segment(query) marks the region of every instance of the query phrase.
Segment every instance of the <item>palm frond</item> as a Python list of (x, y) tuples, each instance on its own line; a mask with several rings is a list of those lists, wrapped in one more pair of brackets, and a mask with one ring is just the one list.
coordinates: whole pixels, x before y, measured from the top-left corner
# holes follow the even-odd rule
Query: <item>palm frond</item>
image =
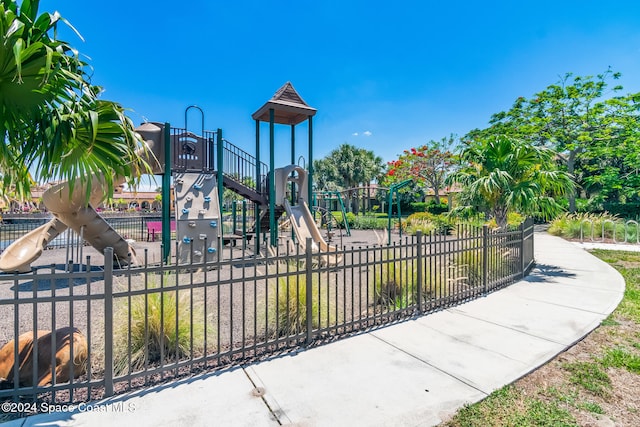
[(106, 192), (112, 192), (114, 177), (129, 177), (152, 171), (136, 152), (143, 146), (134, 131), (134, 127), (119, 104), (99, 99), (101, 88), (91, 85), (87, 64), (81, 60), (78, 51), (65, 41), (56, 38), (57, 24), (71, 25), (57, 13), (38, 13), (39, 2), (35, 0), (23, 0), (20, 4), (15, 0), (3, 0), (0, 4), (0, 97), (0, 136), (5, 144), (0, 144), (0, 172), (4, 184), (24, 196), (29, 193), (32, 179), (25, 171), (32, 170), (37, 180), (65, 179), (71, 181), (90, 182), (89, 177), (96, 175), (104, 176), (107, 184)]

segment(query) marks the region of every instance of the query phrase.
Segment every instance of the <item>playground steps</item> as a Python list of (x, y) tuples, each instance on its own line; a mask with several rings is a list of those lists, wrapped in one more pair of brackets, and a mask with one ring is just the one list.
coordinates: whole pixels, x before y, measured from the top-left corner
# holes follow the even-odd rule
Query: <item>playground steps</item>
[(248, 187), (242, 183), (232, 178), (227, 175), (223, 175), (222, 181), (222, 185), (227, 188), (234, 192), (251, 201), (257, 203), (262, 206), (266, 206), (268, 203), (267, 199), (265, 195), (257, 192), (254, 188)]
[[(266, 209), (261, 212), (260, 219), (260, 232), (270, 231), (269, 211), (270, 210)], [(275, 207), (275, 217), (276, 223), (281, 216), (285, 213), (285, 207), (277, 205)], [(255, 234), (256, 229), (254, 225), (250, 232)]]
[(223, 175), (223, 186), (231, 190), (245, 198), (251, 201), (263, 206), (268, 205), (267, 198), (262, 194), (227, 175)]

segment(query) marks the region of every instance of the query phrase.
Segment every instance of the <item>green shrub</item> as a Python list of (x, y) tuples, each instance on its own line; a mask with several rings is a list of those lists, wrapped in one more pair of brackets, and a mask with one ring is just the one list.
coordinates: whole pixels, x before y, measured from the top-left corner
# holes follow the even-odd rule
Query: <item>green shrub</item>
[[(364, 215), (356, 215), (351, 212), (347, 212), (346, 215), (348, 225), (352, 229), (359, 229), (363, 230), (368, 229), (386, 229), (388, 226), (388, 217), (387, 213), (376, 213)], [(331, 212), (335, 218), (340, 228), (344, 228), (344, 223), (342, 220), (343, 216), (340, 211)], [(392, 224), (395, 224), (396, 219), (392, 219)]]
[[(582, 213), (584, 213), (589, 212), (593, 210), (593, 205), (592, 207), (589, 199), (585, 199), (577, 198), (576, 201), (576, 211)], [(566, 207), (567, 209), (568, 207), (568, 202)]]
[(403, 224), (403, 228), (406, 233), (410, 235), (415, 235), (419, 230), (422, 234), (427, 235), (433, 233), (438, 233), (438, 229), (435, 223), (428, 221), (415, 221), (410, 224)]
[(427, 203), (425, 202), (411, 202), (410, 205), (411, 211), (415, 213), (420, 212), (426, 212), (427, 210)]
[(416, 212), (407, 217), (407, 223), (410, 223), (420, 221), (432, 221), (437, 217), (433, 214), (429, 212)]
[(347, 222), (349, 225), (349, 227), (353, 228), (356, 220), (357, 216), (351, 212), (347, 212), (346, 214), (346, 218)]
[(442, 202), (438, 204), (434, 202), (430, 203), (427, 207), (427, 211), (436, 214), (441, 214), (445, 213), (449, 211), (449, 207), (447, 203)]
[(344, 218), (342, 212), (343, 211), (331, 211), (331, 217), (334, 218), (338, 228), (343, 229), (345, 228), (344, 222)]
[(449, 209), (446, 199), (441, 199), (441, 203), (436, 203), (435, 200), (430, 200), (427, 202), (413, 202), (409, 204), (411, 212), (416, 213), (425, 212), (429, 212), (436, 215), (447, 212)]
[(623, 203), (611, 202), (603, 203), (603, 209), (612, 215), (622, 218), (627, 218), (636, 219), (640, 214), (640, 202), (631, 202)]

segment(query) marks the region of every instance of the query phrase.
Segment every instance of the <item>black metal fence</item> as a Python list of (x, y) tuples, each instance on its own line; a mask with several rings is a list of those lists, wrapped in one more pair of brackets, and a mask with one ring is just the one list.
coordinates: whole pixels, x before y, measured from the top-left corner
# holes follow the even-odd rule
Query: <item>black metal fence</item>
[[(185, 375), (257, 359), (288, 349), (304, 345), (315, 345), (337, 337), (456, 305), (499, 289), (523, 277), (533, 265), (533, 222), (528, 220), (515, 231), (494, 232), (488, 229), (460, 225), (451, 235), (435, 234), (410, 236), (393, 245), (352, 247), (320, 252), (310, 240), (301, 245), (255, 257), (233, 246), (228, 247), (200, 263), (149, 265), (143, 253), (143, 266), (116, 270), (107, 249), (105, 267), (88, 265), (69, 269), (69, 265), (54, 265), (24, 274), (0, 274), (0, 317), (2, 321), (0, 344), (4, 344), (25, 332), (56, 329), (69, 326), (76, 328), (86, 337), (88, 350), (86, 369), (76, 366), (68, 382), (62, 382), (54, 375), (51, 384), (19, 384), (20, 373), (15, 365), (9, 368), (6, 382), (0, 382), (0, 401), (68, 403), (100, 398)], [(47, 348), (48, 353), (36, 360), (36, 369), (56, 364), (55, 351)], [(21, 349), (15, 344), (9, 347), (16, 358)]]
[[(146, 215), (108, 216), (102, 216), (110, 226), (117, 232), (126, 239), (132, 239), (140, 241), (149, 240), (153, 232), (153, 227), (149, 227), (149, 223), (157, 223), (161, 221), (160, 215)], [(31, 231), (45, 224), (51, 220), (52, 215), (42, 217), (22, 218), (15, 217), (7, 218), (0, 223), (0, 253), (13, 242)], [(71, 244), (76, 244), (77, 237), (69, 230), (51, 241), (46, 248), (63, 248)]]
[[(159, 240), (161, 236), (161, 224), (162, 218), (158, 215), (129, 215), (125, 216), (119, 215), (107, 216), (100, 214), (115, 231), (126, 239), (132, 239), (138, 241), (150, 241)], [(40, 217), (19, 218), (15, 217), (0, 222), (0, 253), (6, 249), (11, 243), (50, 221), (53, 216), (47, 215)], [(223, 224), (225, 233), (233, 234), (233, 230), (248, 230), (254, 221), (253, 209), (245, 203), (244, 208), (241, 203), (232, 202), (232, 209), (223, 213)], [(72, 230), (68, 230), (47, 244), (47, 249), (65, 248), (70, 245), (78, 245), (79, 237), (74, 234)], [(175, 237), (175, 228), (172, 226), (172, 237)]]

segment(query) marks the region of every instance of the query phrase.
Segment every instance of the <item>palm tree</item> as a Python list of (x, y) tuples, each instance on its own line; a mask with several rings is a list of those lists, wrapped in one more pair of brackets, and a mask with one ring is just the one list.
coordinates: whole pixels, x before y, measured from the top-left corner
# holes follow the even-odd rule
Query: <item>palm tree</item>
[(317, 181), (319, 189), (349, 189), (346, 197), (350, 200), (353, 211), (358, 211), (357, 201), (354, 197), (355, 188), (361, 184), (367, 185), (382, 174), (385, 166), (383, 160), (373, 152), (344, 143), (330, 153), (326, 158), (314, 161), (314, 175)]
[(556, 169), (554, 159), (555, 154), (551, 150), (505, 136), (491, 136), (468, 143), (461, 152), (462, 167), (450, 176), (450, 181), (464, 185), (463, 194), (469, 200), (481, 201), (495, 219), (499, 228), (504, 229), (507, 224), (507, 215), (509, 211), (517, 211), (526, 215), (536, 215), (547, 219), (559, 213), (563, 208), (556, 200), (555, 196), (563, 196), (573, 191), (574, 184), (569, 174)]
[(326, 157), (321, 159), (315, 160), (313, 168), (314, 174), (314, 184), (316, 191), (335, 191), (339, 189), (338, 185), (335, 181), (337, 174), (337, 170), (336, 165), (332, 162), (330, 158)]
[(55, 38), (58, 23), (63, 23), (74, 29), (57, 12), (38, 15), (39, 0), (23, 0), (20, 4), (15, 0), (0, 0), (0, 138), (4, 141), (0, 146), (0, 175), (3, 181), (2, 191), (11, 190), (23, 198), (27, 197), (35, 180), (65, 179), (73, 183), (77, 179), (82, 183), (88, 183), (92, 174), (104, 175), (106, 183), (105, 194), (113, 192), (113, 177), (132, 177), (151, 170), (145, 161), (135, 154), (141, 143), (123, 109), (118, 103), (97, 99), (102, 89), (91, 84), (86, 63), (80, 59), (78, 52), (66, 42)]

